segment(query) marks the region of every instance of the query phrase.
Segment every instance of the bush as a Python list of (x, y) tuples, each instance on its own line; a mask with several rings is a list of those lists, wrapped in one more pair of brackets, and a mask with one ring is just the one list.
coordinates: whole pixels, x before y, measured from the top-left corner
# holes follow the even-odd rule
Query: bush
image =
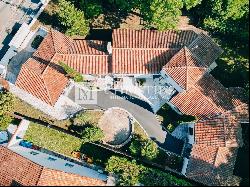
[(114, 156), (112, 156), (108, 161), (108, 162), (106, 166), (106, 171), (113, 173), (119, 176), (118, 183), (119, 185), (124, 186), (133, 186), (137, 184), (138, 184), (139, 180), (140, 168), (140, 166), (136, 164), (136, 161), (130, 161), (125, 158)]
[(83, 77), (80, 73), (76, 71), (72, 68), (66, 64), (62, 62), (59, 62), (59, 65), (62, 66), (62, 67), (67, 74), (67, 76), (68, 76), (74, 80), (76, 82), (82, 82), (84, 81)]
[(152, 140), (151, 139), (147, 139), (143, 140), (140, 136), (134, 136), (131, 143), (129, 147), (130, 153), (134, 156), (140, 157), (138, 156), (140, 156), (145, 158), (149, 160), (152, 160), (156, 158), (159, 152), (157, 144)]
[(84, 142), (99, 142), (104, 138), (104, 134), (102, 130), (98, 127), (92, 126), (94, 127), (89, 127), (85, 128), (82, 134), (83, 143)]
[(15, 111), (13, 111), (14, 106), (15, 98), (10, 92), (3, 91), (5, 92), (0, 92), (0, 130), (6, 130), (6, 129), (12, 120), (11, 114)]
[(150, 139), (148, 140), (143, 142), (142, 148), (141, 151), (141, 156), (147, 158), (145, 159), (151, 160), (155, 159), (159, 153), (158, 147), (156, 143), (152, 140)]
[(116, 174), (118, 177), (118, 185), (127, 186), (134, 186), (139, 184), (139, 183), (144, 185), (145, 186), (192, 186), (192, 184), (188, 182), (183, 179), (178, 178), (173, 175), (170, 174), (159, 170), (147, 167), (146, 166), (137, 164), (135, 160), (130, 161), (127, 159), (122, 157), (112, 156), (108, 161), (107, 165), (106, 166), (106, 171)]

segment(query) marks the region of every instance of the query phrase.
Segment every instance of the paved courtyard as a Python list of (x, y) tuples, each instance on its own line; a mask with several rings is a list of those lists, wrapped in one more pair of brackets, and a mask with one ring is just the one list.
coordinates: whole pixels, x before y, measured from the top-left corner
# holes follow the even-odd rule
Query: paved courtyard
[(0, 50), (2, 49), (4, 45), (8, 45), (9, 42), (13, 36), (13, 35), (18, 29), (22, 23), (29, 23), (31, 20), (33, 15), (35, 15), (39, 9), (42, 4), (41, 4), (40, 0), (0, 0)]

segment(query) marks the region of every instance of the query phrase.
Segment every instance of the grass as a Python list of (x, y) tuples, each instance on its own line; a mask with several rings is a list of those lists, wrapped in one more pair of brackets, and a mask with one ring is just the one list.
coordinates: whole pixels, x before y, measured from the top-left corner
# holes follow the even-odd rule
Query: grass
[(24, 140), (27, 140), (33, 143), (33, 144), (57, 153), (67, 156), (71, 157), (72, 150), (73, 151), (75, 151), (80, 149), (82, 142), (82, 140), (73, 136), (66, 134), (56, 130), (39, 125), (34, 123), (30, 123), (28, 130), (27, 130), (25, 135)]
[(136, 122), (132, 125), (134, 125), (134, 134), (140, 135), (139, 136), (143, 139), (148, 139), (148, 135), (146, 134), (144, 130), (138, 122)]

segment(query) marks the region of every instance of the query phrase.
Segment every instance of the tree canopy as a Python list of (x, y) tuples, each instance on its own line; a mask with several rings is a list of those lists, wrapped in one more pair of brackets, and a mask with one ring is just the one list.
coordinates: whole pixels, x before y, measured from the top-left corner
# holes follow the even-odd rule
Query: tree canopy
[(150, 139), (144, 140), (143, 140), (138, 136), (134, 136), (131, 143), (129, 147), (129, 149), (132, 155), (139, 157), (143, 157), (149, 160), (152, 160), (156, 158), (159, 153), (158, 147), (156, 143)]
[(0, 130), (4, 130), (9, 124), (12, 120), (11, 114), (13, 111), (14, 99), (15, 99), (13, 95), (9, 92), (7, 92), (3, 91), (5, 92), (0, 92)]
[(86, 127), (83, 132), (82, 134), (82, 138), (84, 142), (97, 142), (101, 141), (104, 137), (104, 134), (102, 130), (98, 127), (92, 126), (94, 127)]
[(76, 35), (85, 36), (89, 33), (89, 23), (85, 18), (84, 12), (80, 10), (77, 9), (73, 4), (68, 1), (64, 0), (59, 0), (59, 5), (58, 16), (60, 21), (62, 25), (66, 27), (66, 34), (72, 36)]
[(183, 179), (178, 178), (168, 173), (160, 171), (160, 170), (147, 167), (143, 165), (139, 164), (134, 160), (130, 161), (127, 159), (122, 157), (112, 156), (108, 161), (106, 167), (106, 171), (116, 174), (119, 178), (118, 181), (118, 185), (125, 186), (132, 186), (140, 184), (142, 184), (146, 186), (192, 186), (192, 184), (188, 182)]

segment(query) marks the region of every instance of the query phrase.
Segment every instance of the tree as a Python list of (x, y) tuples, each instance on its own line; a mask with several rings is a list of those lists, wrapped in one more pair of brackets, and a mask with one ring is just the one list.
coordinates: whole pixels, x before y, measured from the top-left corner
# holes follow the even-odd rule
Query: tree
[(139, 165), (137, 165), (135, 160), (131, 161), (130, 161), (125, 158), (114, 156), (112, 156), (108, 161), (108, 162), (105, 169), (107, 172), (116, 174), (119, 178), (118, 181), (119, 185), (126, 186), (133, 186), (137, 184), (138, 184), (139, 179), (140, 169), (141, 169)]
[(146, 0), (145, 2), (143, 1), (141, 5), (141, 13), (143, 18), (147, 23), (147, 27), (153, 27), (161, 31), (169, 29), (175, 29), (181, 15), (181, 9), (183, 8), (183, 4), (182, 0)]
[(205, 28), (211, 31), (225, 33), (236, 32), (238, 33), (248, 28), (248, 24), (249, 6), (249, 0), (205, 0), (207, 1), (202, 1), (201, 5), (195, 10), (199, 17), (200, 16), (203, 20), (203, 24)]
[(3, 91), (5, 92), (0, 92), (0, 130), (5, 130), (9, 124), (12, 120), (11, 113), (13, 112), (14, 100), (15, 99), (13, 95), (9, 92)]
[(65, 0), (59, 0), (59, 5), (58, 16), (60, 21), (62, 25), (66, 27), (66, 34), (72, 36), (76, 35), (85, 36), (89, 33), (89, 24), (87, 20), (85, 19), (84, 12), (77, 9), (74, 5), (69, 2)]
[(104, 137), (104, 133), (103, 132), (99, 127), (96, 127), (92, 126), (94, 127), (89, 127), (85, 128), (82, 134), (83, 143), (84, 142), (97, 142), (101, 141)]
[(154, 160), (152, 159), (156, 158), (159, 153), (158, 147), (156, 143), (152, 140), (148, 140), (144, 142), (143, 141), (143, 145), (141, 151), (141, 155), (149, 160)]
[(141, 156), (141, 142), (138, 137), (134, 136), (129, 147), (130, 153), (134, 156), (139, 157), (137, 156)]
[(137, 136), (134, 136), (129, 147), (130, 153), (134, 156), (138, 157), (140, 156), (145, 158), (149, 160), (156, 158), (159, 152), (158, 147), (156, 143), (150, 139), (142, 140), (141, 137)]
[(157, 169), (150, 168), (140, 164), (137, 164), (135, 160), (130, 161), (127, 159), (122, 157), (112, 156), (108, 161), (105, 170), (110, 173), (116, 174), (118, 177), (118, 185), (127, 186), (134, 186), (139, 184), (139, 183), (144, 185), (145, 186), (192, 186), (192, 184), (188, 182), (183, 179), (180, 179), (168, 173), (161, 171)]
[(101, 0), (81, 0), (81, 8), (82, 6), (84, 11), (85, 9), (86, 17), (90, 19), (94, 18), (98, 16), (102, 13), (103, 13), (102, 3)]
[(188, 10), (198, 5), (199, 4), (201, 4), (202, 0), (183, 0), (183, 3), (187, 10)]
[(141, 170), (140, 178), (139, 179), (140, 183), (144, 184), (146, 186), (192, 186), (192, 184), (188, 182), (183, 179), (180, 179), (168, 173), (163, 172), (157, 169), (154, 169), (146, 167), (142, 167)]

